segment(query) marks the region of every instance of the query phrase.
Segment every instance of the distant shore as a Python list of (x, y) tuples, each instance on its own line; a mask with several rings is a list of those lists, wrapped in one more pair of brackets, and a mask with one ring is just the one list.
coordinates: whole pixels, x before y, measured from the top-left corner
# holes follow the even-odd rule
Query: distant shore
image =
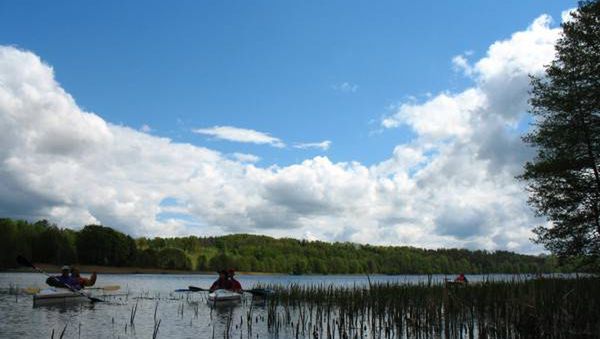
[[(193, 275), (217, 275), (217, 272), (207, 271), (198, 271), (180, 270), (153, 268), (131, 267), (103, 266), (92, 265), (73, 265), (79, 268), (81, 273), (88, 274), (94, 272), (101, 274), (170, 274)], [(60, 272), (62, 266), (49, 264), (37, 263), (36, 266), (46, 272), (54, 274)], [(249, 272), (236, 272), (236, 274), (253, 275), (286, 275), (282, 273)], [(3, 270), (2, 272), (34, 272), (34, 269), (23, 267), (19, 268)]]

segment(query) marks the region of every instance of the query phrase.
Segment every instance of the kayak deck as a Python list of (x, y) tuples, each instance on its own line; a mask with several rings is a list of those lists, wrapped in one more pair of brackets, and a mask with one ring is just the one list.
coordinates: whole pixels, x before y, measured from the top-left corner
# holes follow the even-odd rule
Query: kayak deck
[(90, 292), (86, 291), (81, 291), (81, 294), (69, 290), (64, 288), (46, 288), (37, 293), (33, 297), (33, 303), (34, 307), (44, 305), (63, 305), (77, 303), (89, 302), (90, 300), (88, 297)]
[(242, 297), (242, 295), (243, 294), (223, 289), (219, 289), (209, 293), (208, 298), (208, 302), (211, 303), (233, 303), (241, 301)]

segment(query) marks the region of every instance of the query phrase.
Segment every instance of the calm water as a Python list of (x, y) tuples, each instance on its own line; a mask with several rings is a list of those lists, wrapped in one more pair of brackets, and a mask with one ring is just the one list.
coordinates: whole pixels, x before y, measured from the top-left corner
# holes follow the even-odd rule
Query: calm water
[[(152, 338), (156, 318), (160, 323), (157, 338), (222, 338), (229, 327), (229, 335), (234, 338), (248, 338), (248, 327), (246, 321), (249, 315), (253, 321), (252, 338), (271, 338), (267, 331), (265, 306), (252, 301), (251, 295), (247, 295), (242, 303), (235, 306), (211, 308), (206, 299), (207, 293), (176, 293), (172, 291), (192, 285), (208, 288), (215, 279), (217, 275), (100, 275), (95, 286), (120, 285), (121, 290), (108, 293), (107, 302), (92, 304), (86, 303), (67, 307), (47, 306), (33, 308), (32, 296), (12, 293), (13, 288), (44, 287), (45, 277), (38, 273), (0, 273), (0, 338), (50, 338), (53, 330), (57, 339), (66, 325), (65, 338)], [(249, 289), (257, 285), (275, 284), (284, 286), (292, 284), (308, 285), (317, 284), (327, 285), (368, 286), (367, 276), (303, 276), (269, 275), (258, 276), (240, 275), (238, 279), (244, 288)], [(429, 277), (422, 275), (400, 276), (370, 276), (371, 282), (394, 282), (409, 283), (428, 282)], [(527, 279), (531, 276), (495, 275), (468, 275), (469, 281)], [(453, 276), (435, 275), (430, 278), (434, 284)], [(137, 310), (133, 328), (130, 324), (131, 312), (137, 302)]]

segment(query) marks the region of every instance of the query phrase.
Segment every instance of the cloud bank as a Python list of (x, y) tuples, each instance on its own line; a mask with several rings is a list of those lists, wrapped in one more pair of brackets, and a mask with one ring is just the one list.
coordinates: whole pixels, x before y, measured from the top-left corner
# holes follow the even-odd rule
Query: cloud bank
[[(274, 166), (263, 168), (255, 166), (256, 157), (247, 154), (227, 155), (202, 147), (180, 143), (107, 122), (94, 113), (83, 111), (55, 80), (53, 69), (33, 53), (6, 46), (0, 47), (0, 175), (0, 215), (32, 219), (47, 218), (62, 225), (78, 227), (88, 223), (102, 223), (134, 235), (210, 235), (234, 232), (246, 232), (314, 239), (430, 247), (461, 247), (512, 250), (535, 254), (541, 250), (529, 242), (530, 228), (538, 223), (525, 203), (527, 196), (514, 177), (531, 153), (520, 141), (520, 125), (526, 120), (528, 73), (539, 74), (554, 55), (553, 45), (560, 31), (550, 27), (549, 16), (540, 16), (526, 29), (490, 46), (484, 58), (471, 62), (463, 55), (458, 63), (473, 80), (473, 86), (458, 93), (442, 92), (421, 103), (409, 102), (400, 104), (396, 112), (380, 121), (387, 133), (394, 133), (394, 127), (407, 126), (417, 134), (411, 142), (396, 146), (389, 159), (369, 167), (356, 162), (334, 163), (322, 155), (287, 167)], [(221, 139), (283, 146), (281, 140), (260, 132), (227, 126), (216, 126), (195, 131)]]

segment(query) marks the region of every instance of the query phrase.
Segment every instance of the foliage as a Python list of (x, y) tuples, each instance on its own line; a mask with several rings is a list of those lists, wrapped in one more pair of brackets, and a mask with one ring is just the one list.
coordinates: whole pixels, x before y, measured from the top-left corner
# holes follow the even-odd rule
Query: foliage
[(232, 268), (243, 271), (301, 274), (354, 274), (377, 273), (391, 274), (480, 273), (521, 273), (571, 271), (574, 266), (558, 266), (555, 256), (531, 256), (502, 251), (491, 252), (460, 249), (447, 249), (429, 250), (410, 247), (376, 246), (347, 243), (331, 243), (291, 239), (276, 239), (265, 236), (241, 234), (218, 237), (142, 238), (134, 239), (109, 227), (89, 224), (79, 231), (59, 228), (44, 221), (34, 223), (0, 218), (0, 268), (15, 267), (14, 259), (18, 253), (30, 257), (35, 262), (46, 262), (60, 265), (74, 263), (119, 266), (136, 266), (150, 268), (209, 271), (225, 268)]
[(124, 266), (134, 264), (137, 252), (137, 248), (134, 240), (129, 236), (114, 230), (112, 228), (96, 225), (87, 225), (77, 234), (77, 250), (79, 255), (79, 259), (82, 264), (110, 265), (119, 266)]
[(581, 3), (571, 20), (562, 24), (563, 34), (556, 44), (556, 59), (546, 68), (545, 77), (532, 78), (532, 114), (536, 117), (535, 129), (523, 139), (537, 149), (537, 157), (532, 161), (526, 163), (524, 173), (520, 178), (527, 181), (530, 194), (530, 203), (537, 211), (540, 216), (546, 216), (552, 224), (536, 227), (535, 232), (537, 236), (536, 241), (560, 257), (585, 256), (597, 260), (600, 256), (600, 39), (600, 1), (589, 1)]
[(191, 261), (186, 255), (184, 251), (177, 248), (167, 247), (158, 251), (158, 259), (157, 263), (159, 268), (167, 269), (188, 270), (192, 269)]

